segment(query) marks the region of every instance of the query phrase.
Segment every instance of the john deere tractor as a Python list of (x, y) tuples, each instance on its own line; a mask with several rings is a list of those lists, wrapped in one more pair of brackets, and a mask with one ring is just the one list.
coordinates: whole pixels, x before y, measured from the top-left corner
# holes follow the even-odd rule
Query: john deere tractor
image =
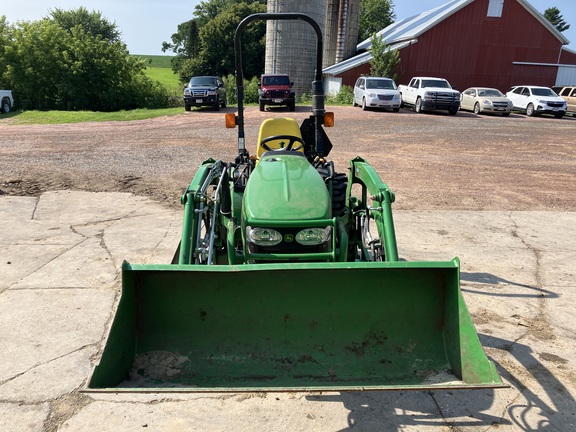
[[(250, 15), (240, 23), (235, 33), (236, 78), (239, 112), (226, 115), (226, 126), (238, 129), (238, 154), (234, 161), (204, 160), (181, 199), (184, 209), (181, 242), (171, 264), (146, 265), (122, 264), (122, 294), (103, 354), (89, 381), (87, 391), (286, 391), (469, 388), (501, 387), (503, 383), (482, 348), (459, 289), (459, 259), (446, 262), (399, 261), (391, 207), (394, 195), (368, 162), (359, 157), (350, 161), (346, 174), (338, 172), (327, 158), (333, 147), (324, 129), (334, 125), (334, 115), (325, 111), (322, 77), (322, 35), (318, 25), (312, 18), (298, 13), (264, 14)], [(317, 62), (312, 87), (313, 102), (311, 115), (299, 125), (291, 118), (269, 118), (262, 123), (258, 137), (245, 138), (241, 44), (242, 30), (255, 20), (301, 20), (311, 25), (317, 34)]]

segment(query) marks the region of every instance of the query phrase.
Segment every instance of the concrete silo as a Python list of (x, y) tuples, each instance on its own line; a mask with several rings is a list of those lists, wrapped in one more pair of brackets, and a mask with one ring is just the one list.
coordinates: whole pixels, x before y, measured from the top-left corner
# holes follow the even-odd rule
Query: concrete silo
[[(324, 45), (323, 54), (323, 67), (329, 66), (353, 56), (356, 52), (360, 4), (360, 0), (315, 0), (310, 1), (296, 0), (268, 0), (267, 9), (269, 13), (297, 12), (306, 14), (313, 18), (323, 30)], [(305, 92), (310, 94), (316, 59), (316, 34), (309, 24), (301, 21), (267, 21), (265, 73), (288, 73), (294, 84), (294, 90), (298, 96)]]
[[(305, 92), (310, 94), (312, 80), (314, 76), (316, 57), (316, 35), (312, 27), (304, 21), (280, 20), (280, 21), (267, 21), (265, 71), (267, 73), (282, 73), (289, 74), (290, 78), (294, 83), (293, 89), (296, 93), (297, 97)], [(324, 28), (326, 9), (326, 0), (314, 1), (282, 0), (268, 0), (267, 9), (269, 13), (297, 12), (308, 15), (318, 23), (320, 28)]]

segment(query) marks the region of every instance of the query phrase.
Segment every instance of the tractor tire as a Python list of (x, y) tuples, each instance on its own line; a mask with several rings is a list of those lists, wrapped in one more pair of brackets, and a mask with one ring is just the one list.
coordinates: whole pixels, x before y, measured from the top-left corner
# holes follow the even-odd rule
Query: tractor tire
[[(332, 184), (332, 217), (339, 216), (346, 208), (346, 196), (348, 181), (348, 179), (345, 173), (334, 173), (331, 180)], [(334, 170), (328, 168), (330, 163), (315, 167), (323, 179), (327, 187), (329, 187), (328, 181), (329, 183), (330, 172)]]

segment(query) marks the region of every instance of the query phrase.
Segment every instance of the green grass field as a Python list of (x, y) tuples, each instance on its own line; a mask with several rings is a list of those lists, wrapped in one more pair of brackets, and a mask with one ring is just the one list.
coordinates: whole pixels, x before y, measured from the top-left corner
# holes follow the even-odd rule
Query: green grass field
[(11, 119), (11, 124), (16, 125), (47, 124), (81, 123), (86, 122), (121, 121), (141, 120), (165, 116), (171, 116), (183, 113), (183, 108), (168, 108), (166, 109), (138, 109), (126, 111), (110, 112), (70, 111), (15, 111), (3, 116)]
[(179, 94), (182, 90), (184, 85), (180, 83), (177, 75), (171, 70), (171, 60), (174, 56), (148, 55), (133, 55), (136, 57), (146, 60), (147, 64), (146, 75), (152, 79), (160, 82), (172, 92)]

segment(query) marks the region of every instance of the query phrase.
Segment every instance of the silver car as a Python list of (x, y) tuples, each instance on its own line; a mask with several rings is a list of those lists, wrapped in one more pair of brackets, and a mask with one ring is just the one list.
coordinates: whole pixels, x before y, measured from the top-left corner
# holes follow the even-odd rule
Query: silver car
[(460, 109), (473, 111), (475, 114), (486, 113), (496, 113), (505, 116), (509, 116), (513, 108), (512, 102), (501, 92), (497, 89), (491, 88), (476, 87), (466, 89), (462, 94)]
[(395, 82), (391, 78), (364, 76), (357, 79), (354, 87), (353, 106), (361, 106), (363, 110), (370, 108), (387, 108), (391, 109), (395, 112), (399, 111), (401, 102), (400, 95)]

